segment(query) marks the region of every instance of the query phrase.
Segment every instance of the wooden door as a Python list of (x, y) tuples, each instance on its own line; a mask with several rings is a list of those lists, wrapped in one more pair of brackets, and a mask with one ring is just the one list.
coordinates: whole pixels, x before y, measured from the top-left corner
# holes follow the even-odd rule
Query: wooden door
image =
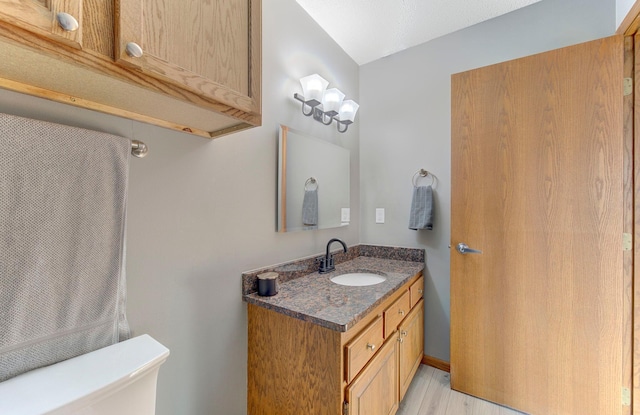
[(345, 394), (349, 406), (348, 415), (394, 415), (399, 407), (398, 392), (398, 346), (397, 334), (388, 339), (376, 355), (346, 390)]
[(403, 399), (414, 376), (422, 360), (424, 353), (424, 301), (421, 300), (411, 311), (405, 320), (399, 328), (399, 334), (401, 341), (399, 345), (399, 360), (400, 400)]
[[(188, 88), (205, 99), (210, 98), (250, 113), (260, 113), (261, 41), (261, 0), (215, 0), (211, 1), (157, 0), (115, 0), (118, 19), (116, 38), (116, 59), (118, 63), (140, 69), (149, 75)], [(125, 49), (131, 41), (142, 49), (142, 57), (131, 57)]]
[[(82, 44), (82, 0), (0, 0), (0, 20), (34, 33), (64, 44), (77, 48), (81, 48)], [(58, 13), (65, 13), (73, 17), (78, 22), (78, 29), (71, 31), (64, 30), (57, 21), (57, 17)]]
[[(629, 274), (623, 271), (624, 179), (623, 88), (623, 37), (612, 37), (453, 75), (452, 80), (451, 371), (451, 388), (533, 414), (613, 415), (629, 412), (622, 402), (622, 388), (629, 386), (625, 365), (629, 365)], [(483, 251), (479, 254), (461, 254), (455, 249), (458, 242)]]

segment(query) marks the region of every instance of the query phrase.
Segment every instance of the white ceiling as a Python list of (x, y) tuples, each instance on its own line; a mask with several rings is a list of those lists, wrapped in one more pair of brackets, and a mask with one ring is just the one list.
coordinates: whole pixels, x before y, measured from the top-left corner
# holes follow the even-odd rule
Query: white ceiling
[(532, 4), (541, 0), (296, 0), (306, 11), (357, 63), (361, 65), (408, 48)]

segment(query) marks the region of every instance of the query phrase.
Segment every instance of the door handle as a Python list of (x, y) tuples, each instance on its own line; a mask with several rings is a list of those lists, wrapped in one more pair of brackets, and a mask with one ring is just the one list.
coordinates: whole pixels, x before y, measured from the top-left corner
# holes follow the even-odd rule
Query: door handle
[(459, 243), (458, 245), (457, 243), (456, 250), (461, 254), (482, 254), (482, 251), (480, 250), (470, 248), (469, 246), (463, 243)]

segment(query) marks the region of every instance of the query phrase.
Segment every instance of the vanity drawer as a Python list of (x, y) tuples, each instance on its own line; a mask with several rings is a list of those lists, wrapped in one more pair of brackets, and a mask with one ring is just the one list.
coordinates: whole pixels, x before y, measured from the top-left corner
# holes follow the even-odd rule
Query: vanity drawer
[(347, 383), (350, 383), (360, 371), (373, 356), (383, 342), (383, 320), (382, 316), (377, 316), (375, 320), (359, 333), (352, 341), (345, 345), (346, 363), (346, 373)]
[(420, 277), (416, 282), (411, 285), (409, 290), (410, 294), (410, 305), (412, 309), (415, 306), (423, 296), (424, 288), (424, 277)]
[(395, 331), (400, 323), (408, 313), (411, 307), (410, 300), (410, 293), (407, 289), (395, 302), (384, 311), (384, 337), (386, 338)]

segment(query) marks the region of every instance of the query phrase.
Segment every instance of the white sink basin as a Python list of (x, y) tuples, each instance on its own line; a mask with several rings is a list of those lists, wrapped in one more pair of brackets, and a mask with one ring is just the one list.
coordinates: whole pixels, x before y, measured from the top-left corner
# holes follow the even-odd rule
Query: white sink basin
[(386, 277), (378, 274), (362, 272), (357, 272), (355, 273), (349, 273), (336, 276), (331, 278), (331, 281), (335, 283), (340, 285), (351, 286), (368, 286), (378, 284), (384, 282), (386, 279)]

